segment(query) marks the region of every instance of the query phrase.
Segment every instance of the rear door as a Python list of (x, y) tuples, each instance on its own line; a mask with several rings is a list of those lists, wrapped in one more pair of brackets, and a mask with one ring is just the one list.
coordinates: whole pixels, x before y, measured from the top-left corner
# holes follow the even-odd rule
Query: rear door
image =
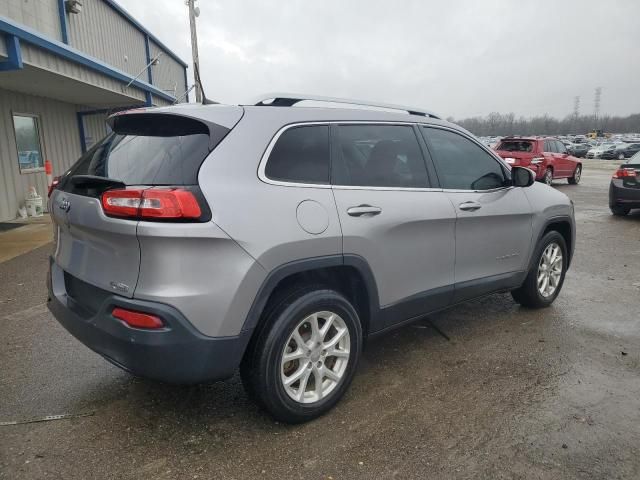
[(511, 187), (504, 166), (488, 151), (470, 137), (449, 129), (432, 127), (422, 127), (436, 168), (440, 184), (456, 211), (455, 256), (455, 302), (481, 295), (495, 290), (514, 286), (513, 282), (517, 282), (518, 273), (525, 270), (532, 239), (532, 209), (522, 189)]
[(346, 124), (335, 127), (332, 173), (333, 190), (343, 233), (343, 252), (345, 256), (356, 255), (365, 259), (371, 268), (377, 284), (379, 299), (387, 325), (448, 305), (452, 295), (455, 246), (454, 241), (455, 213), (450, 202), (440, 189), (431, 187), (416, 126), (405, 124)]
[(567, 177), (572, 176), (574, 170), (576, 165), (572, 159), (567, 151), (565, 145), (561, 142), (555, 139), (556, 151), (557, 149), (556, 157), (556, 161), (558, 165), (559, 172), (558, 176)]
[(66, 274), (66, 283), (80, 281), (128, 297), (132, 297), (138, 280), (141, 252), (136, 232), (138, 224), (135, 216), (118, 218), (106, 215), (102, 205), (101, 194), (114, 188), (145, 189), (158, 186), (167, 187), (197, 188), (197, 173), (202, 162), (228, 129), (224, 127), (207, 124), (181, 116), (160, 114), (132, 113), (116, 117), (113, 127), (114, 131), (85, 154), (62, 176), (59, 186), (51, 195), (50, 209), (57, 233), (57, 242), (54, 258), (55, 262)]
[(556, 153), (556, 147), (555, 142), (551, 139), (545, 139), (543, 143), (543, 155), (545, 158), (546, 168), (550, 168), (553, 170), (554, 178), (560, 173), (561, 167), (557, 164)]

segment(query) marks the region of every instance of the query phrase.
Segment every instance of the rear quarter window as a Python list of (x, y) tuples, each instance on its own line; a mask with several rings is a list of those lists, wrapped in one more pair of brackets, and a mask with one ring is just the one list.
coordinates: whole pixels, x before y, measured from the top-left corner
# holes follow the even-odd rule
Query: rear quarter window
[(329, 136), (329, 125), (312, 125), (292, 127), (284, 131), (277, 139), (269, 155), (265, 169), (265, 176), (272, 180), (296, 183), (329, 184), (329, 167), (330, 159)]

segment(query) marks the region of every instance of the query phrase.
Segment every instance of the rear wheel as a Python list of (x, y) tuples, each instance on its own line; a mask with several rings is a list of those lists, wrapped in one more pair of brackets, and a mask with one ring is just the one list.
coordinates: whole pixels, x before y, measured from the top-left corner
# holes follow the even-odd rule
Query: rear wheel
[(620, 152), (617, 156), (618, 160), (624, 160), (625, 158), (625, 157), (624, 153)]
[(568, 260), (566, 244), (561, 234), (555, 231), (551, 231), (544, 236), (539, 243), (534, 254), (534, 261), (522, 286), (511, 292), (515, 301), (523, 306), (531, 308), (542, 308), (551, 305), (561, 290), (564, 280)]
[(288, 423), (299, 423), (311, 420), (327, 412), (339, 401), (350, 385), (360, 356), (362, 343), (362, 331), (357, 312), (346, 298), (337, 292), (326, 289), (308, 289), (296, 293), (285, 299), (269, 313), (255, 343), (247, 353), (241, 367), (241, 376), (246, 389), (256, 401), (276, 419)]
[(630, 211), (629, 207), (624, 207), (617, 205), (613, 206), (610, 206), (610, 209), (613, 215), (618, 216), (626, 216)]
[(552, 169), (548, 167), (545, 172), (543, 179), (543, 182), (547, 185), (551, 186), (553, 181), (553, 171)]
[(580, 182), (581, 176), (581, 172), (582, 168), (581, 165), (577, 165), (573, 175), (572, 177), (568, 178), (568, 183), (574, 185), (578, 184)]

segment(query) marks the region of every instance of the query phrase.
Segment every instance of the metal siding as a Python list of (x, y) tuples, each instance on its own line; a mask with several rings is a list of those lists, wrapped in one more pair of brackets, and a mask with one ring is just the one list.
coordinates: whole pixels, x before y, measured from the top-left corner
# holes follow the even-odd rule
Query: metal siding
[[(102, 0), (84, 0), (82, 12), (78, 14), (67, 14), (67, 19), (69, 34), (69, 44), (73, 47), (99, 59), (113, 66), (135, 76), (147, 65), (145, 47), (145, 35), (136, 28)], [(146, 74), (141, 78), (146, 82)]]
[(155, 96), (152, 95), (152, 104), (155, 106), (168, 106), (172, 104), (172, 102), (169, 102), (165, 100), (162, 98)]
[(35, 29), (51, 38), (61, 41), (62, 39), (57, 0), (0, 0), (0, 15), (14, 20), (25, 25)]
[[(159, 64), (151, 67), (153, 70), (153, 83), (156, 87), (166, 91), (171, 94), (176, 98), (182, 95), (186, 91), (184, 67), (167, 54), (163, 54), (160, 58)], [(151, 57), (153, 58), (161, 52), (165, 51), (150, 39), (150, 47)], [(174, 96), (173, 90), (177, 86), (176, 91)], [(184, 98), (181, 102), (186, 102)]]
[(17, 149), (12, 118), (12, 112), (37, 115), (42, 150), (44, 157), (52, 162), (54, 176), (63, 173), (80, 155), (79, 134), (76, 119), (76, 106), (46, 98), (27, 95), (0, 89), (0, 221), (16, 218), (18, 206), (23, 204), (30, 185), (35, 186), (40, 196), (45, 200), (47, 195), (47, 183), (44, 171), (35, 173), (21, 174), (18, 166)]
[[(64, 76), (73, 78), (95, 86), (121, 94), (123, 85), (119, 80), (116, 80), (70, 61), (66, 60), (25, 42), (21, 43), (23, 62)], [(143, 102), (145, 98), (144, 92), (137, 88), (131, 87), (127, 90), (126, 95)]]
[(97, 114), (83, 115), (86, 148), (89, 149), (105, 136), (107, 135), (108, 131), (106, 122), (107, 114), (103, 113)]

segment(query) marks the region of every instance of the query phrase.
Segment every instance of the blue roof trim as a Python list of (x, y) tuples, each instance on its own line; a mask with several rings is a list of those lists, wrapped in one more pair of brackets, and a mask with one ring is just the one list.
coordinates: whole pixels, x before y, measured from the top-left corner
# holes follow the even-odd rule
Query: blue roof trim
[(19, 70), (23, 68), (22, 56), (19, 38), (13, 35), (5, 35), (5, 39), (7, 54), (7, 59), (0, 63), (0, 71), (6, 71)]
[[(127, 83), (132, 80), (134, 76), (113, 67), (99, 60), (56, 40), (49, 39), (38, 32), (28, 27), (16, 23), (4, 17), (0, 16), (0, 32), (4, 32), (10, 36), (14, 36), (37, 47), (41, 48), (51, 53), (120, 81)], [(175, 101), (175, 97), (143, 81), (137, 79), (132, 82), (132, 85), (145, 91), (171, 102)]]
[(185, 68), (189, 66), (185, 62), (166, 46), (156, 37), (144, 27), (123, 8), (113, 0), (102, 0), (108, 5), (128, 21), (142, 33), (148, 35), (153, 42), (165, 51), (165, 53), (171, 57), (177, 62)]
[[(148, 83), (153, 85), (153, 77), (151, 61), (150, 48), (149, 41), (149, 37), (146, 33), (144, 37), (145, 46), (145, 50), (146, 60), (148, 67), (147, 66), (148, 79)], [(183, 70), (186, 72), (186, 69)]]
[(58, 0), (58, 10), (61, 32), (61, 38), (64, 44), (69, 44), (68, 35), (68, 27), (66, 15), (65, 0)]
[(186, 94), (186, 103), (189, 103), (189, 92), (188, 94), (189, 87), (186, 68), (184, 71), (184, 78)]

